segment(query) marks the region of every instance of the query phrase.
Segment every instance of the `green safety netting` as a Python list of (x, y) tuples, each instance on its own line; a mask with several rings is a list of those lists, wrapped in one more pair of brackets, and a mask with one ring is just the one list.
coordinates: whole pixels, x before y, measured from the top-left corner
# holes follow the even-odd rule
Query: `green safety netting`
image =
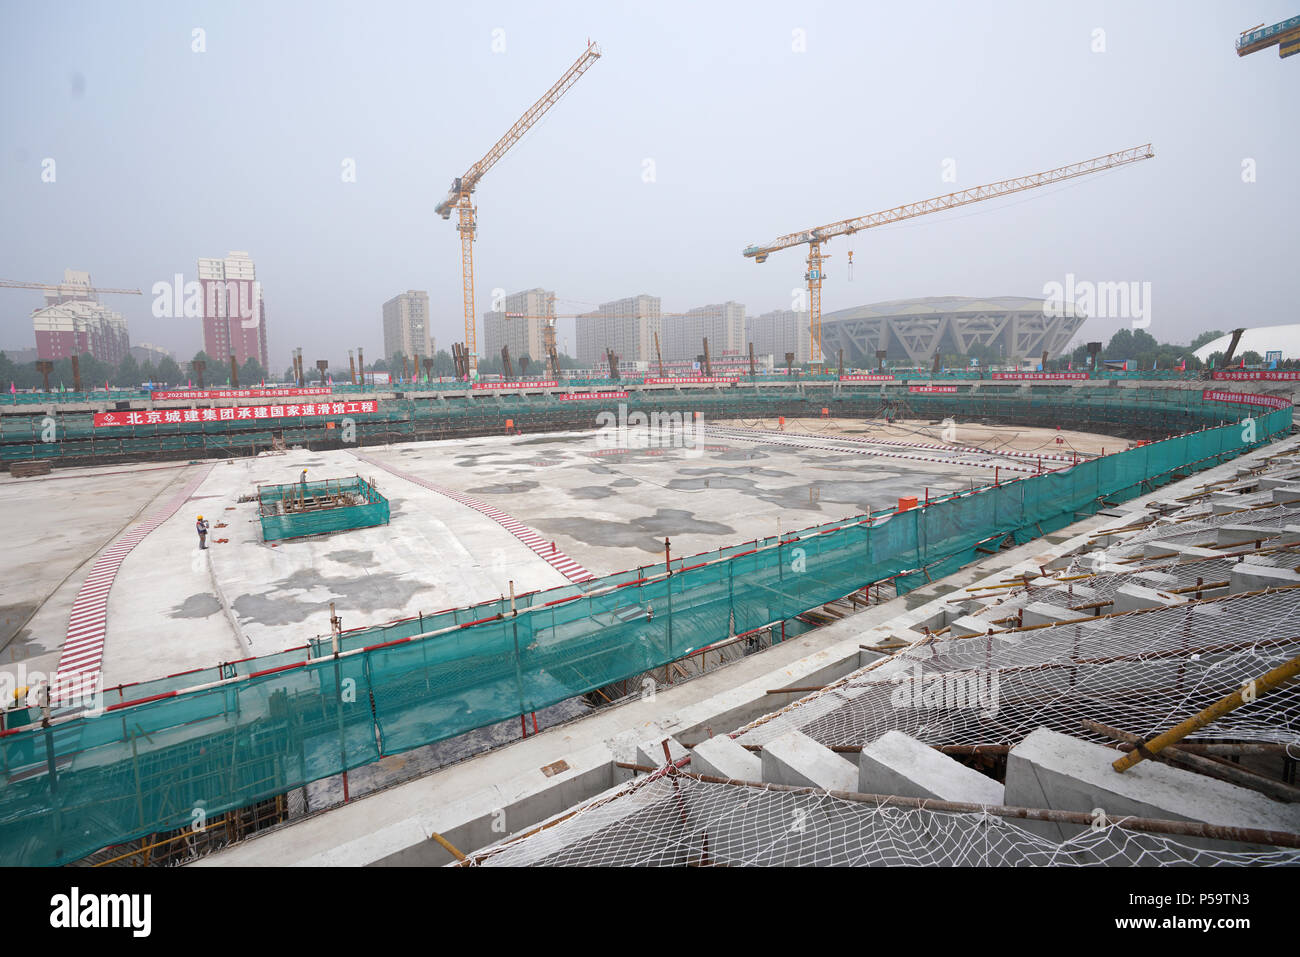
[(358, 476), (349, 478), (260, 486), (258, 490), (259, 514), (264, 541), (271, 541), (343, 530), (387, 524), (389, 520), (389, 502), (367, 482)]
[[(352, 414), (355, 443), (363, 447), (382, 442), (474, 434), (504, 434), (507, 421), (526, 432), (595, 428), (598, 414), (621, 403), (631, 412), (701, 413), (705, 420), (821, 416), (821, 410), (842, 417), (955, 417), (967, 422), (976, 419), (1049, 426), (1087, 421), (1094, 431), (1137, 431), (1141, 434), (1169, 434), (1222, 423), (1241, 409), (1202, 400), (1200, 390), (984, 383), (976, 387), (958, 385), (959, 392), (940, 394), (909, 393), (904, 384), (801, 384), (780, 388), (739, 385), (693, 390), (666, 390), (630, 394), (625, 400), (567, 401), (547, 393), (508, 395), (491, 391), (450, 398), (436, 394), (382, 400), (376, 413)], [(85, 463), (116, 456), (146, 457), (165, 452), (210, 452), (215, 455), (252, 454), (274, 446), (276, 436), (262, 421), (163, 424), (95, 429), (91, 412), (57, 412), (52, 415), (0, 415), (0, 460), (51, 458)], [(288, 444), (345, 445), (342, 430), (326, 428), (338, 416), (314, 416), (283, 420), (278, 437)]]
[(1292, 409), (1257, 416), (1253, 440), (1238, 423), (1185, 434), (1039, 476), (951, 496), (922, 509), (858, 518), (700, 556), (666, 578), (660, 565), (521, 597), (514, 616), (502, 600), (345, 634), (337, 657), (328, 640), (274, 655), (112, 690), (104, 703), (114, 710), (0, 736), (0, 864), (43, 865), (72, 862), (104, 846), (191, 824), (198, 808), (209, 817), (375, 760), (533, 711), (649, 670), (719, 640), (781, 622), (879, 580), (900, 574), (899, 591), (970, 561), (979, 543), (1010, 535), (1020, 541), (1064, 525), (1108, 500), (1122, 499), (1241, 453), (1291, 429)]

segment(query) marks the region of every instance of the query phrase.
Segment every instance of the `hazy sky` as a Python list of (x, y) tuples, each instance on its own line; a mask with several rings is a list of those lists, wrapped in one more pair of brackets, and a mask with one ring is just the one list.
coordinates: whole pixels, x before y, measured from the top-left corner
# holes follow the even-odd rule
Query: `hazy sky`
[[(291, 347), (341, 363), (357, 344), (379, 357), (382, 302), (407, 288), (428, 289), (440, 348), (463, 336), (458, 232), (432, 212), (446, 191), (575, 60), (591, 37), (605, 54), (536, 128), (488, 174), (478, 190), (477, 313), (488, 310), (492, 289), (553, 288), (561, 313), (641, 292), (661, 296), (665, 312), (736, 299), (753, 314), (788, 306), (804, 271), (802, 249), (783, 250), (760, 266), (740, 255), (749, 242), (1152, 141), (1157, 158), (1127, 168), (831, 242), (824, 311), (889, 299), (938, 295), (1040, 295), (1053, 280), (1151, 282), (1151, 333), (1163, 341), (1186, 341), (1203, 328), (1296, 322), (1300, 57), (1280, 61), (1276, 48), (1239, 59), (1232, 46), (1240, 30), (1296, 14), (1296, 1), (1105, 3), (517, 3), (2, 2), (0, 17), (0, 278), (52, 282), (68, 267), (89, 270), (96, 284), (142, 289), (146, 296), (110, 299), (128, 318), (133, 342), (156, 341), (188, 359), (203, 343), (198, 319), (153, 319), (151, 286), (178, 273), (194, 280), (196, 258), (249, 250), (264, 288), (273, 368), (288, 366)], [(0, 290), (0, 346), (30, 348), (37, 292)], [(1106, 338), (1120, 323), (1099, 320), (1084, 328), (1086, 338)], [(56, 182), (41, 182), (44, 159), (55, 160)], [(344, 161), (355, 160), (356, 182), (343, 182)], [(956, 183), (943, 181), (945, 159), (955, 161)], [(203, 29), (206, 52), (193, 52), (195, 28)], [(1255, 182), (1243, 182), (1243, 161), (1253, 160)], [(854, 280), (847, 281), (847, 250), (855, 250)], [(574, 351), (571, 321), (559, 333)]]

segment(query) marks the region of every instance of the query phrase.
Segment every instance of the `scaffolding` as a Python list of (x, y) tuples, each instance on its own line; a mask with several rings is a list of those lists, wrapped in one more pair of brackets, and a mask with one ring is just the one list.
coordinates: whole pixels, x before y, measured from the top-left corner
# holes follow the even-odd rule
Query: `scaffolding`
[(371, 483), (357, 476), (347, 478), (274, 485), (259, 485), (256, 494), (261, 525), (264, 541), (275, 541), (329, 532), (389, 524), (389, 504)]

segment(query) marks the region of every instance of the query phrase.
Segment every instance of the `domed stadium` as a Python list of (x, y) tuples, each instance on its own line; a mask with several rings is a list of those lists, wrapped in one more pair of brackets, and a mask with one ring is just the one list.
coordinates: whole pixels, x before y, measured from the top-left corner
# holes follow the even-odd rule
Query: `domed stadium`
[(1003, 357), (1038, 358), (1045, 349), (1050, 359), (1061, 354), (1087, 318), (1068, 302), (1061, 316), (1048, 315), (1042, 299), (1019, 297), (976, 298), (949, 296), (886, 301), (823, 314), (823, 349), (826, 357), (835, 357), (842, 348), (846, 364), (862, 366), (875, 363), (877, 350), (886, 350), (888, 359), (907, 359), (919, 364), (930, 362), (935, 353), (965, 354), (978, 345), (1000, 349)]
[[(1244, 331), (1234, 353), (1237, 357), (1253, 351), (1265, 357), (1270, 352), (1281, 351), (1283, 360), (1300, 358), (1300, 324), (1285, 324), (1250, 328)], [(1203, 362), (1216, 353), (1226, 353), (1232, 339), (1232, 334), (1228, 333), (1202, 345), (1192, 353)]]

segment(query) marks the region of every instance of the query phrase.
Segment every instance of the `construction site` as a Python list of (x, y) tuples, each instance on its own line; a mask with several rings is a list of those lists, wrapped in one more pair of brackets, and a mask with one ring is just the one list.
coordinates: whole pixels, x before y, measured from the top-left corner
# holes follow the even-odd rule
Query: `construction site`
[(902, 343), (909, 364), (892, 363), (883, 320), (862, 314), (825, 355), (821, 313), (828, 244), (881, 227), (1128, 168), (1157, 169), (1151, 143), (737, 246), (736, 256), (802, 275), (809, 362), (786, 352), (760, 370), (753, 350), (721, 360), (705, 336), (693, 367), (665, 362), (657, 331), (646, 371), (630, 372), (612, 341), (595, 369), (562, 368), (554, 315), (505, 314), (545, 322), (541, 373), (502, 350), (502, 376), (482, 376), (474, 263), (480, 182), (602, 56), (593, 43), (450, 189), (434, 210), (459, 232), (464, 337), (452, 346), (456, 376), (436, 379), (418, 353), (404, 382), (368, 380), (363, 356), (346, 378), (315, 380), (296, 348), (291, 382), (241, 388), (233, 350), (228, 389), (190, 383), (178, 390), (51, 389), (52, 361), (37, 361), (46, 386), (0, 403), (0, 498), (8, 545), (0, 619), (0, 864), (29, 867), (540, 866), (743, 866), (1214, 867), (1300, 865), (1300, 633), (1300, 441), (1293, 415), (1300, 375), (1270, 367), (1239, 374), (1238, 327), (1216, 371), (1106, 369), (1095, 341), (1080, 369), (1065, 354), (1088, 317), (1080, 311), (1011, 329), (1002, 362), (948, 368), (939, 342), (989, 347), (1005, 329), (932, 324)]
[[(1294, 783), (1295, 688), (1269, 676), (1297, 656), (1283, 605), (1300, 582), (1289, 383), (1246, 394), (1095, 379), (965, 386), (960, 393), (908, 393), (904, 384), (626, 386), (627, 399), (587, 411), (588, 428), (522, 429), (567, 391), (496, 396), (495, 422), (476, 437), (418, 440), (393, 434), (380, 396), (374, 435), (346, 448), (291, 447), (222, 459), (71, 467), (0, 482), (18, 562), (8, 575), (4, 674), (28, 705), (5, 713), (2, 851), (8, 864), (345, 863), (888, 863), (900, 844), (876, 828), (940, 828), (948, 837), (915, 850), (931, 863), (1120, 862), (1291, 862), (1300, 850)], [(1266, 678), (1277, 684), (1128, 773), (1110, 762)], [(1029, 794), (1014, 776), (1024, 748), (1032, 761), (1060, 762), (1061, 787)], [(761, 850), (745, 842), (794, 809), (817, 825)], [(1004, 840), (995, 848), (963, 839), (993, 817)], [(1079, 822), (1097, 806), (1116, 818), (1102, 833)], [(210, 522), (209, 546), (196, 547), (192, 512)]]

